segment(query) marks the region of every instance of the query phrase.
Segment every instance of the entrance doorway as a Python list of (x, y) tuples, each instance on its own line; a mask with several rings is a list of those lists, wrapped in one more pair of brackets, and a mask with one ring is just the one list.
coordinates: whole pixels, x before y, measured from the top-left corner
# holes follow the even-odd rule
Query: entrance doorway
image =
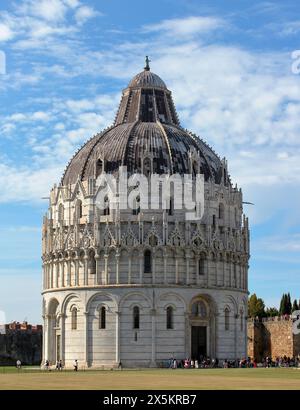
[(206, 356), (207, 354), (207, 330), (206, 326), (192, 326), (191, 339), (191, 359), (195, 360), (199, 360), (201, 355), (202, 356)]

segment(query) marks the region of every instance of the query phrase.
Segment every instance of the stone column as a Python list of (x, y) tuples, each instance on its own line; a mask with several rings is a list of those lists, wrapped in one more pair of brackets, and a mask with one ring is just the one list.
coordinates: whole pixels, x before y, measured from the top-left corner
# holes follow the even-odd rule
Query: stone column
[(43, 279), (42, 284), (42, 288), (45, 289), (46, 281), (46, 264), (44, 261), (42, 265)]
[(47, 289), (51, 288), (50, 287), (50, 263), (48, 260), (47, 265), (47, 270), (46, 285)]
[(239, 316), (237, 312), (235, 315), (234, 313), (234, 357), (236, 360), (237, 356), (237, 324), (238, 318)]
[(85, 253), (84, 260), (84, 286), (87, 286), (88, 284), (88, 268), (89, 256), (86, 254)]
[(189, 321), (189, 313), (187, 312), (186, 311), (184, 315), (185, 323), (185, 356), (188, 357), (186, 358), (191, 357), (191, 327)]
[(50, 348), (53, 343), (51, 343), (51, 335), (52, 331), (51, 326), (51, 315), (49, 314), (48, 313), (45, 317), (45, 321), (46, 325), (44, 333), (45, 341), (45, 360), (51, 360), (51, 355)]
[(69, 256), (67, 259), (67, 286), (71, 286), (71, 259)]
[(60, 357), (62, 361), (62, 363), (64, 363), (65, 357), (65, 317), (67, 317), (63, 314), (60, 315), (61, 329), (61, 333), (60, 350)]
[(179, 257), (177, 256), (175, 256), (175, 283), (178, 284), (179, 282)]
[(64, 277), (64, 264), (65, 266), (64, 257), (61, 263), (61, 287), (64, 287), (65, 283), (63, 282), (65, 282)]
[(209, 275), (209, 272), (212, 272), (212, 260), (213, 260), (211, 256), (207, 256), (206, 261), (205, 259), (204, 265), (206, 281), (206, 285), (209, 287), (213, 284), (211, 275)]
[(96, 252), (95, 257), (95, 265), (96, 269), (95, 273), (94, 282), (95, 285), (99, 285), (100, 284), (99, 271), (99, 263), (100, 257)]
[(131, 255), (129, 255), (128, 264), (128, 284), (131, 284), (132, 270), (132, 259)]
[(144, 262), (144, 258), (143, 254), (140, 254), (139, 257), (139, 263), (140, 273), (139, 271), (140, 277), (140, 284), (144, 283), (143, 282), (143, 275), (144, 265), (143, 267)]
[(79, 258), (77, 255), (74, 259), (75, 269), (75, 286), (79, 286)]
[(104, 254), (104, 270), (105, 280), (105, 284), (107, 285), (109, 284), (108, 271), (108, 254)]
[(83, 345), (84, 353), (84, 363), (85, 367), (89, 367), (89, 348), (88, 341), (89, 343), (88, 336), (89, 314), (88, 310), (87, 312), (86, 310), (84, 313), (84, 329), (83, 327), (84, 335)]
[(44, 364), (46, 359), (48, 347), (48, 328), (47, 319), (47, 315), (43, 315), (43, 339), (42, 337), (43, 343), (42, 360), (42, 367)]
[(164, 262), (164, 284), (167, 284), (168, 283), (167, 276), (167, 252), (164, 252), (163, 258)]
[(199, 268), (199, 262), (200, 258), (199, 255), (196, 255), (195, 259), (196, 265), (196, 284), (199, 285), (200, 285), (200, 281)]
[(189, 268), (190, 264), (190, 256), (188, 253), (186, 256), (186, 284), (189, 285), (190, 283), (190, 272)]
[(119, 284), (120, 282), (119, 264), (120, 262), (120, 254), (118, 253), (115, 254), (116, 262), (116, 284)]
[(53, 288), (53, 263), (54, 263), (52, 259), (49, 264), (50, 272), (49, 284), (49, 288)]
[(120, 349), (120, 317), (121, 313), (118, 311), (116, 311), (116, 329), (115, 352), (115, 356), (116, 364), (118, 365), (120, 361), (121, 354)]
[(152, 339), (151, 356), (151, 360), (150, 367), (157, 367), (156, 360), (156, 311), (155, 309), (151, 309), (150, 314), (151, 314), (152, 328)]
[(155, 284), (156, 282), (156, 266), (155, 264), (156, 260), (155, 256), (155, 252), (154, 251), (151, 253), (152, 257), (152, 284)]
[(55, 287), (58, 288), (59, 286), (59, 262), (57, 258), (55, 261), (55, 273), (56, 271), (55, 278)]

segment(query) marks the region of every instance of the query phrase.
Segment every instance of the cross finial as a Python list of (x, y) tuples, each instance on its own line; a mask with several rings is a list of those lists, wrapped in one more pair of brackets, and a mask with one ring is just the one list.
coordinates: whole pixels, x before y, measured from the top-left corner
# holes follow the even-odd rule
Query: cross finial
[(147, 55), (145, 58), (145, 65), (144, 69), (147, 71), (150, 71), (150, 66), (149, 64), (151, 61)]

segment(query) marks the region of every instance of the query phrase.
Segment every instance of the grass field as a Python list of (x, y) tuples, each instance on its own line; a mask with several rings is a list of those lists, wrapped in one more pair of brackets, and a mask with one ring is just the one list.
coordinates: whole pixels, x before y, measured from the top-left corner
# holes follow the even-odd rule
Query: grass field
[(180, 389), (223, 389), (272, 389), (276, 390), (287, 389), (295, 389), (300, 390), (300, 370), (291, 368), (283, 369), (279, 368), (265, 369), (186, 369), (126, 370), (80, 371), (76, 373), (69, 371), (57, 372), (53, 371), (49, 372), (32, 369), (25, 369), (19, 372), (12, 368), (0, 368), (0, 389), (60, 389), (75, 390), (88, 389), (99, 390), (104, 389), (108, 390), (123, 389), (127, 390), (142, 389), (148, 389), (152, 390), (163, 389), (175, 390)]

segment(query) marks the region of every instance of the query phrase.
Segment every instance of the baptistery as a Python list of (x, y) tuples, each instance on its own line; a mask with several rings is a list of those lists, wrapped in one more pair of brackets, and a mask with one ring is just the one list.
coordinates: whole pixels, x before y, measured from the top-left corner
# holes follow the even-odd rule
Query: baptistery
[[(247, 353), (247, 318), (249, 235), (248, 220), (243, 213), (242, 190), (232, 184), (226, 159), (221, 159), (204, 140), (181, 126), (171, 92), (161, 78), (152, 72), (147, 58), (144, 70), (133, 78), (123, 91), (114, 124), (91, 138), (76, 152), (66, 168), (59, 183), (50, 191), (49, 208), (43, 220), (42, 251), (43, 269), (43, 316), (44, 320), (43, 361), (54, 363), (60, 359), (69, 368), (76, 359), (80, 367), (165, 367), (171, 358), (201, 360), (206, 357), (222, 360), (243, 358)], [(126, 169), (129, 176), (139, 173), (149, 179), (151, 175), (190, 175), (193, 182), (201, 174), (203, 183), (203, 208), (200, 218), (186, 218), (186, 211), (175, 206), (178, 193), (174, 187), (169, 192), (167, 207), (142, 208), (140, 196), (136, 196), (131, 207), (114, 206), (108, 194), (104, 199), (105, 207), (98, 206), (99, 178), (106, 174), (117, 179), (121, 168)]]

